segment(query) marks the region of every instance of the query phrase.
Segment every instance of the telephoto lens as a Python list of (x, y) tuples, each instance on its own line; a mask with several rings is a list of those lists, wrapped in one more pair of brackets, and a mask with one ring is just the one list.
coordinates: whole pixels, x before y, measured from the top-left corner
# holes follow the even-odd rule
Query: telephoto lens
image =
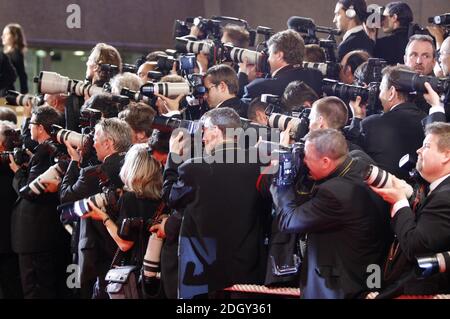
[(53, 180), (58, 182), (59, 185), (61, 178), (64, 174), (65, 170), (62, 166), (61, 162), (54, 165), (49, 168), (43, 173), (37, 177), (37, 178), (27, 185), (21, 188), (19, 192), (22, 195), (26, 195), (30, 196), (43, 194), (46, 190), (46, 185), (41, 181), (49, 180)]
[[(397, 177), (384, 170), (378, 167), (373, 165), (369, 165), (366, 171), (365, 177), (364, 178), (366, 182), (370, 185), (374, 187), (381, 188), (392, 188), (393, 186), (392, 179)], [(403, 180), (397, 179), (400, 183), (403, 190), (407, 198), (411, 197), (413, 193), (413, 187), (407, 183)]]
[(418, 266), (420, 269), (422, 277), (427, 277), (433, 274), (438, 273), (442, 273), (450, 271), (450, 251), (439, 253), (434, 255), (426, 256), (416, 257)]

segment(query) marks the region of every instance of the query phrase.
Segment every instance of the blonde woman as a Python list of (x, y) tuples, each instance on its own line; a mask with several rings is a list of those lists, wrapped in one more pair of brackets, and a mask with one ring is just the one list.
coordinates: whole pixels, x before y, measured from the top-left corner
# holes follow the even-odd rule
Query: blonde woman
[(150, 234), (144, 229), (137, 229), (137, 227), (131, 227), (129, 232), (125, 238), (120, 237), (120, 228), (124, 219), (129, 218), (142, 218), (144, 224), (153, 217), (161, 201), (162, 183), (162, 170), (161, 165), (151, 154), (150, 150), (146, 144), (135, 144), (127, 153), (122, 167), (120, 172), (120, 176), (124, 184), (124, 192), (119, 201), (119, 214), (117, 218), (108, 215), (108, 213), (96, 208), (92, 202), (90, 202), (91, 211), (84, 218), (90, 217), (97, 220), (102, 220), (109, 233), (116, 243), (121, 251), (129, 251), (140, 238), (137, 238), (141, 230), (145, 238), (141, 238), (146, 244)]

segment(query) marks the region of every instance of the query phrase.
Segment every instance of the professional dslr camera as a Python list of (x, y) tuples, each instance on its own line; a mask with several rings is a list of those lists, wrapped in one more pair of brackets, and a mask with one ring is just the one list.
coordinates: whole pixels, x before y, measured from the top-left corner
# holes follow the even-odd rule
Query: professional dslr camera
[(22, 138), (20, 130), (15, 130), (9, 129), (5, 130), (3, 134), (5, 139), (3, 143), (5, 147), (6, 151), (0, 152), (0, 163), (10, 164), (10, 160), (9, 155), (12, 155), (14, 160), (17, 165), (21, 166), (29, 161), (30, 157), (26, 151), (23, 147)]
[(93, 147), (93, 130), (88, 134), (81, 134), (77, 132), (64, 129), (60, 126), (56, 125), (52, 125), (51, 137), (55, 141), (60, 144), (65, 144), (66, 141), (73, 147), (81, 151), (83, 159), (87, 159), (91, 157), (95, 153), (95, 149)]
[(142, 217), (129, 217), (131, 218), (126, 218), (123, 220), (118, 234), (122, 239), (130, 241), (136, 241), (138, 236), (142, 235), (142, 231), (144, 228), (144, 221)]
[(140, 93), (144, 96), (151, 98), (156, 94), (160, 94), (166, 96), (166, 97), (182, 95), (191, 95), (195, 97), (201, 97), (205, 94), (206, 90), (203, 84), (202, 76), (198, 74), (189, 74), (187, 77), (188, 82), (160, 82), (154, 83), (148, 82), (140, 87)]
[(427, 93), (424, 85), (426, 81), (430, 84), (434, 91), (441, 95), (445, 95), (446, 99), (450, 94), (450, 78), (438, 78), (430, 76), (421, 75), (411, 71), (399, 71), (397, 76), (394, 80), (396, 84), (401, 88), (399, 89), (406, 92), (410, 92)]
[(60, 219), (63, 224), (65, 224), (76, 221), (90, 210), (90, 205), (89, 207), (88, 200), (89, 200), (98, 208), (104, 211), (111, 209), (116, 212), (118, 211), (118, 201), (120, 196), (118, 190), (112, 187), (103, 187), (103, 191), (87, 198), (82, 199), (71, 203), (66, 203), (61, 205), (57, 208), (60, 213)]
[(132, 100), (137, 102), (141, 102), (141, 101), (149, 105), (151, 105), (155, 103), (156, 99), (155, 95), (151, 98), (148, 97), (139, 92), (131, 90), (128, 88), (122, 88), (120, 94), (127, 97)]
[(202, 32), (203, 38), (209, 38), (220, 39), (222, 35), (221, 25), (221, 21), (217, 20), (204, 18), (200, 16), (195, 18), (189, 17), (184, 21), (179, 20), (175, 20), (173, 32), (173, 38), (189, 35), (192, 26), (196, 26)]
[(152, 128), (157, 129), (162, 132), (171, 132), (177, 128), (181, 128), (186, 129), (189, 134), (192, 135), (201, 130), (202, 124), (198, 121), (183, 120), (171, 117), (160, 116), (156, 116), (152, 123)]
[(303, 161), (305, 153), (304, 146), (305, 148), (304, 142), (298, 142), (293, 144), (290, 148), (286, 149), (281, 149), (276, 151), (279, 159), (279, 166), (278, 173), (274, 176), (272, 181), (274, 185), (281, 187), (282, 186), (289, 186), (295, 184), (298, 176), (306, 169), (306, 165), (304, 165)]
[(8, 105), (15, 106), (26, 106), (29, 101), (31, 101), (32, 106), (39, 106), (43, 105), (45, 101), (44, 100), (43, 96), (26, 94), (22, 94), (19, 92), (12, 90), (8, 90), (6, 95), (5, 98), (7, 102)]
[(275, 112), (275, 110), (281, 111), (281, 98), (273, 95), (263, 94), (261, 97), (261, 101), (270, 105), (266, 110), (266, 114), (269, 116), (268, 123), (269, 127), (278, 129), (282, 131), (286, 130), (289, 123), (292, 122), (293, 124), (292, 128), (290, 132), (290, 137), (298, 142), (308, 133), (309, 129), (309, 118), (310, 108), (304, 108), (299, 112), (291, 113), (292, 116), (287, 115)]
[(306, 68), (310, 68), (315, 69), (321, 72), (324, 77), (332, 79), (338, 79), (339, 77), (340, 69), (341, 67), (339, 63), (333, 62), (320, 63), (308, 62), (303, 62), (303, 67)]
[(262, 73), (269, 73), (270, 69), (268, 61), (268, 54), (264, 52), (260, 52), (236, 47), (230, 44), (225, 44), (213, 42), (201, 41), (193, 41), (183, 38), (176, 38), (175, 47), (177, 51), (187, 53), (196, 53), (194, 54), (202, 53), (208, 55), (210, 65), (219, 64), (225, 62), (231, 62), (240, 63), (244, 62), (244, 58), (246, 58), (248, 63), (256, 65), (256, 71)]
[(322, 84), (323, 84), (322, 89), (324, 93), (328, 96), (336, 96), (340, 98), (345, 101), (356, 100), (357, 96), (361, 96), (361, 101), (367, 105), (368, 114), (373, 114), (378, 113), (380, 108), (379, 95), (379, 83), (372, 82), (366, 87), (354, 85), (345, 84), (334, 80), (328, 79), (323, 79)]

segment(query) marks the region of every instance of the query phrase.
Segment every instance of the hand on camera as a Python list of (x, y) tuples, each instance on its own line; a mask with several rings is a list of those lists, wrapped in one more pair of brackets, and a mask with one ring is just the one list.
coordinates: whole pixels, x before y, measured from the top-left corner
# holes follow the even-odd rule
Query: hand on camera
[(31, 100), (27, 100), (24, 106), (23, 107), (23, 114), (24, 118), (30, 118), (32, 113), (32, 109), (33, 105)]
[(241, 72), (247, 75), (248, 77), (248, 81), (250, 82), (257, 78), (256, 65), (248, 63), (248, 58), (246, 57), (244, 57), (242, 63), (239, 63), (239, 72)]
[(384, 200), (392, 205), (399, 201), (403, 199), (407, 199), (404, 188), (404, 183), (407, 183), (404, 181), (399, 179), (393, 175), (392, 174), (391, 180), (392, 178), (392, 188), (379, 188), (371, 186), (370, 187), (374, 192), (381, 196)]
[(179, 109), (181, 99), (186, 95), (182, 94), (180, 95), (174, 99), (172, 99), (160, 94), (156, 94), (154, 95), (160, 98), (167, 112), (176, 111), (180, 110)]
[(174, 153), (181, 156), (183, 155), (183, 150), (186, 145), (187, 141), (187, 139), (183, 138), (184, 134), (182, 131), (179, 131), (178, 134), (175, 135), (173, 134), (170, 139), (169, 144), (169, 149), (171, 153)]
[(50, 193), (54, 193), (58, 192), (58, 188), (61, 181), (59, 180), (61, 179), (40, 179), (40, 182), (45, 185), (45, 192)]
[(72, 161), (74, 161), (79, 162), (81, 158), (80, 154), (78, 150), (72, 147), (68, 141), (66, 141), (64, 142), (67, 148), (68, 153)]
[(287, 126), (285, 130), (280, 133), (280, 143), (282, 146), (289, 147), (293, 142), (293, 140), (291, 138), (290, 134), (293, 127), (293, 125), (292, 121), (290, 121)]
[(196, 57), (198, 66), (199, 68), (199, 73), (201, 74), (205, 74), (208, 69), (208, 55), (205, 54), (201, 52), (199, 53), (198, 53)]
[(150, 228), (150, 232), (155, 233), (156, 233), (157, 237), (162, 239), (166, 238), (166, 235), (164, 230), (165, 224), (168, 218), (167, 216), (165, 217), (163, 217), (160, 223), (153, 225)]
[(17, 165), (12, 154), (9, 154), (9, 162), (10, 160), (9, 166), (11, 170), (15, 173), (19, 170), (20, 166)]
[(428, 93), (424, 94), (425, 101), (432, 106), (439, 106), (441, 105), (441, 101), (439, 95), (436, 93), (428, 82), (424, 82), (426, 83), (424, 85)]
[(87, 218), (91, 218), (95, 220), (99, 220), (103, 221), (110, 216), (107, 215), (107, 214), (95, 206), (91, 200), (89, 198), (88, 203), (89, 207), (89, 211), (80, 218), (82, 218), (86, 219)]
[(362, 100), (360, 96), (357, 96), (356, 100), (354, 101), (350, 101), (349, 104), (350, 106), (354, 117), (357, 118), (364, 119), (366, 116), (366, 106), (363, 104), (361, 104), (361, 100)]

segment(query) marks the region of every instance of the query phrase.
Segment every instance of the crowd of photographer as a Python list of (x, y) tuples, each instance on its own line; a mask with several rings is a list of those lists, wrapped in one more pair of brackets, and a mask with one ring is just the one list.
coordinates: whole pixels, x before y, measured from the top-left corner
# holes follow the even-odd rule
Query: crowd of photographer
[[(386, 37), (380, 38), (368, 21), (369, 13), (365, 0), (337, 0), (333, 21), (338, 29), (316, 26), (313, 19), (295, 16), (287, 20), (288, 29), (277, 32), (262, 26), (253, 31), (245, 20), (227, 17), (198, 18), (175, 22), (174, 49), (152, 52), (133, 64), (124, 64), (117, 49), (101, 42), (93, 48), (86, 64), (86, 81), (76, 80), (53, 72), (43, 71), (35, 78), (39, 95), (20, 94), (1, 82), (9, 106), (23, 106), (24, 121), (21, 130), (16, 129), (17, 117), (10, 109), (0, 107), (0, 177), (4, 186), (0, 199), (4, 209), (0, 258), (0, 297), (11, 298), (215, 298), (240, 296), (222, 291), (236, 284), (300, 287), (301, 298), (391, 298), (403, 294), (449, 293), (450, 237), (450, 111), (450, 13), (430, 18), (432, 25), (426, 30), (413, 23), (413, 13), (405, 2), (392, 2), (378, 10)], [(77, 264), (73, 286), (69, 284), (68, 265)], [(380, 269), (374, 284), (369, 284), (373, 264)], [(327, 33), (328, 39), (319, 39), (316, 33)], [(338, 46), (335, 37), (344, 35)]]

